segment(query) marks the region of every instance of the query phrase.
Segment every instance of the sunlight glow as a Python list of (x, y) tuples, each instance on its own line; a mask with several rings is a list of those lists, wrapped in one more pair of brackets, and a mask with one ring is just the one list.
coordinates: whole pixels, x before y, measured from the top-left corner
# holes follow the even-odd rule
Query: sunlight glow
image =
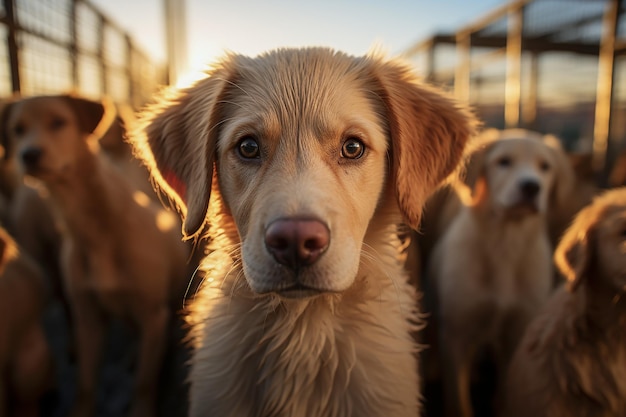
[(184, 73), (177, 79), (175, 84), (177, 89), (183, 89), (192, 86), (196, 82), (206, 77), (207, 75), (204, 70), (198, 69), (194, 70), (190, 70)]
[(144, 193), (140, 191), (135, 191), (133, 194), (133, 198), (136, 203), (140, 206), (145, 208), (149, 206), (150, 202), (150, 198)]
[(172, 230), (177, 224), (177, 220), (175, 215), (170, 212), (163, 210), (159, 210), (156, 219), (157, 226), (159, 230), (164, 232)]

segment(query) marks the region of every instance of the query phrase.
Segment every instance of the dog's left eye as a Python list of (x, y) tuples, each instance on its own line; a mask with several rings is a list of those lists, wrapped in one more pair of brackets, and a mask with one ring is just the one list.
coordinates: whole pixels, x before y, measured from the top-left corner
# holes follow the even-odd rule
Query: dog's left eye
[(346, 140), (342, 146), (341, 155), (344, 158), (353, 159), (357, 159), (363, 156), (365, 150), (365, 146), (361, 140), (357, 138), (351, 137)]
[(551, 168), (549, 163), (542, 161), (539, 166), (541, 171), (546, 172)]
[(55, 118), (51, 121), (50, 125), (50, 128), (54, 130), (57, 130), (63, 128), (66, 124), (67, 123), (65, 119), (61, 118)]
[(26, 131), (25, 125), (19, 124), (13, 128), (13, 132), (15, 136), (19, 137), (23, 135)]
[(238, 151), (241, 156), (246, 159), (254, 159), (260, 157), (260, 148), (258, 143), (253, 137), (247, 136), (240, 140), (238, 147)]

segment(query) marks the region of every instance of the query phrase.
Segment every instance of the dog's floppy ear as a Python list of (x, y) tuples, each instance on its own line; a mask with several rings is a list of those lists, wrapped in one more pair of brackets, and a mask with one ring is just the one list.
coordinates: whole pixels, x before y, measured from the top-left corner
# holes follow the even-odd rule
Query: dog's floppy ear
[(559, 139), (555, 136), (548, 134), (541, 138), (545, 144), (552, 149), (555, 156), (556, 167), (554, 167), (556, 175), (553, 187), (551, 191), (551, 205), (557, 213), (567, 210), (573, 192), (575, 192), (574, 188), (575, 182), (575, 174), (571, 163), (562, 147)]
[(210, 197), (215, 149), (217, 141), (219, 120), (219, 102), (225, 86), (230, 78), (225, 67), (221, 66), (211, 72), (209, 76), (184, 89), (179, 90), (173, 89), (163, 91), (156, 103), (147, 108), (140, 118), (137, 129), (131, 139), (136, 154), (147, 166), (159, 189), (175, 202), (183, 216), (183, 236), (188, 239), (200, 232), (205, 222)]
[(471, 140), (467, 147), (466, 147), (462, 163), (462, 170), (460, 176), (463, 183), (468, 187), (473, 190), (480, 179), (484, 177), (485, 173), (485, 158), (490, 148), (496, 143), (500, 136), (499, 130), (494, 128), (487, 128)]
[(105, 106), (101, 103), (73, 95), (66, 95), (62, 97), (67, 100), (76, 115), (81, 131), (85, 133), (92, 133), (100, 123), (105, 113)]
[(569, 284), (568, 288), (572, 292), (576, 290), (584, 278), (588, 274), (591, 262), (591, 243), (593, 231), (592, 226), (588, 221), (583, 225), (580, 219), (589, 217), (589, 209), (585, 208), (578, 216), (574, 223), (566, 232), (560, 242), (554, 254), (554, 259), (555, 263), (561, 272), (567, 279)]
[(392, 61), (374, 66), (374, 70), (383, 90), (378, 93), (387, 107), (393, 160), (392, 166), (399, 206), (407, 224), (414, 229), (418, 227), (422, 209), (428, 197), (457, 167), (467, 141), (473, 133), (475, 122), (471, 114), (441, 92), (419, 82), (408, 66)]

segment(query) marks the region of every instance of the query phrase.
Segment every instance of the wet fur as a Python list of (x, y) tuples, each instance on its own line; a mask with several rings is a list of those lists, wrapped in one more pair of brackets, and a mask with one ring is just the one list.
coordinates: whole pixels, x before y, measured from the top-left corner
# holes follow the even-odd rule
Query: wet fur
[[(198, 240), (208, 221), (210, 243), (205, 265), (208, 274), (192, 307), (190, 335), (195, 348), (191, 374), (191, 416), (410, 416), (419, 415), (419, 387), (415, 355), (417, 347), (411, 335), (417, 327), (416, 297), (399, 260), (398, 224), (405, 222), (417, 228), (423, 201), (455, 167), (473, 127), (472, 117), (440, 93), (418, 82), (405, 65), (375, 57), (354, 57), (322, 48), (278, 50), (253, 58), (232, 54), (215, 65), (206, 78), (184, 90), (167, 92), (146, 112), (143, 129), (134, 140), (139, 156), (148, 164), (160, 188), (177, 204), (184, 218), (183, 233)], [(330, 249), (299, 278), (326, 291), (314, 297), (288, 299), (277, 295), (286, 276), (282, 267), (272, 261), (259, 240), (268, 222), (282, 216), (312, 216), (328, 223), (332, 236)], [(236, 140), (248, 134), (260, 139), (264, 150), (263, 159), (255, 167), (236, 159)], [(353, 164), (339, 158), (342, 140), (349, 134), (365, 137), (370, 155)]]

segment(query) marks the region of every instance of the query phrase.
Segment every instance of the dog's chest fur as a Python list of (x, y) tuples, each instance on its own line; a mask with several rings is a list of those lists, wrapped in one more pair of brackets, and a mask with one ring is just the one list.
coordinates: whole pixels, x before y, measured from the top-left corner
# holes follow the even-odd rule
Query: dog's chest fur
[[(196, 347), (191, 376), (191, 416), (308, 416), (417, 416), (419, 389), (416, 374), (416, 347), (410, 335), (417, 321), (414, 289), (407, 284), (400, 267), (386, 272), (393, 280), (373, 269), (361, 275), (353, 287), (341, 295), (328, 295), (309, 300), (283, 300), (273, 297), (256, 297), (245, 290), (245, 279), (228, 264), (222, 264), (224, 270), (213, 269), (195, 303), (194, 332)], [(211, 265), (220, 265), (219, 254), (215, 253), (206, 260)]]
[[(136, 218), (128, 214), (132, 208), (130, 192), (112, 167), (95, 155), (85, 154), (81, 162), (81, 175), (76, 175), (64, 182), (48, 184), (54, 202), (56, 215), (65, 229), (64, 238), (64, 261), (69, 269), (78, 268), (79, 274), (73, 273), (68, 279), (73, 291), (79, 291), (84, 294), (92, 296), (105, 310), (118, 316), (126, 315), (132, 302), (132, 280), (129, 276), (134, 273), (131, 260), (134, 253), (122, 233), (128, 233), (129, 227), (122, 225), (129, 218)], [(84, 198), (75, 198), (76, 194)]]

